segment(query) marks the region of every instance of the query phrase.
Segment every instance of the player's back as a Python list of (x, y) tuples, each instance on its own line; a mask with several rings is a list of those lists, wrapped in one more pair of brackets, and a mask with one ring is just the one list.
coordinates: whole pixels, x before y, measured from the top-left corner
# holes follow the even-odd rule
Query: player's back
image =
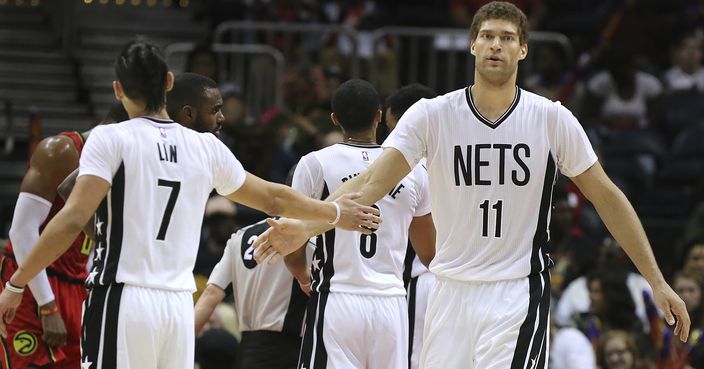
[[(270, 227), (264, 220), (238, 230), (228, 241), (222, 259), (214, 268), (208, 283), (213, 283), (224, 289), (232, 282), (235, 305), (239, 318), (241, 331), (252, 331), (261, 330), (274, 331), (297, 337), (301, 336), (307, 296), (303, 293), (283, 262), (272, 264), (264, 263), (258, 265), (253, 256), (254, 249), (251, 247), (258, 236)], [(307, 252), (307, 256), (311, 256), (313, 252)]]
[[(319, 292), (341, 292), (367, 295), (398, 296), (406, 295), (402, 279), (408, 235), (408, 228), (414, 216), (427, 215), (430, 211), (427, 193), (427, 175), (422, 167), (417, 166), (386, 195), (374, 205), (379, 208), (384, 219), (378, 230), (369, 235), (356, 232), (333, 229), (318, 237), (316, 249), (313, 260), (313, 289)], [(298, 166), (294, 178), (293, 187), (311, 197), (324, 198), (333, 192), (345, 182), (366, 170), (370, 164), (380, 156), (383, 150), (377, 145), (363, 145), (337, 144), (304, 156)]]
[(212, 134), (193, 131), (169, 120), (141, 117), (118, 124), (99, 127), (93, 131), (81, 161), (81, 175), (90, 174), (111, 179), (111, 189), (96, 213), (96, 255), (93, 269), (88, 277), (88, 282), (104, 285), (114, 282), (172, 290), (196, 290), (191, 272), (196, 258), (205, 203), (214, 187), (222, 194), (228, 194), (236, 190), (244, 180), (244, 170), (223, 144)]

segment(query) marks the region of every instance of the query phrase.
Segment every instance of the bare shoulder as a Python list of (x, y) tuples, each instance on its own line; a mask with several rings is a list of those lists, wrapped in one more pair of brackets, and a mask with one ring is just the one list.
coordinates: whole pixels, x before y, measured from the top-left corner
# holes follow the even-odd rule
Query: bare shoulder
[(66, 160), (78, 160), (78, 152), (73, 141), (69, 137), (57, 135), (45, 138), (39, 143), (32, 156), (32, 162), (39, 160), (43, 161), (47, 160), (57, 164), (61, 161)]

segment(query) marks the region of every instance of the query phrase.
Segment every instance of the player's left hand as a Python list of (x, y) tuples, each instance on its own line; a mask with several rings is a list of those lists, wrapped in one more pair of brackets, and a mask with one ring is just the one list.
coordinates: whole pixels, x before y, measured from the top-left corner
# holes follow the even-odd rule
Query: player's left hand
[(7, 337), (7, 325), (14, 319), (17, 307), (21, 304), (23, 294), (11, 292), (5, 289), (4, 288), (0, 294), (0, 335), (5, 338)]
[(666, 322), (670, 325), (675, 325), (674, 331), (674, 335), (679, 337), (682, 342), (687, 342), (689, 334), (691, 321), (684, 302), (668, 284), (664, 283), (662, 285), (657, 287), (653, 286), (653, 298), (657, 306), (664, 314)]

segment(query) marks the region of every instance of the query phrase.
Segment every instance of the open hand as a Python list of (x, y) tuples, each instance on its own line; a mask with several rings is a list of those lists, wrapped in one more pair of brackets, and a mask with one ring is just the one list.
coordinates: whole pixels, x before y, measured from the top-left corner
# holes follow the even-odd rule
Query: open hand
[(298, 220), (284, 218), (277, 220), (269, 218), (266, 221), (271, 227), (257, 237), (252, 246), (255, 249), (254, 256), (257, 263), (261, 264), (271, 256), (273, 258), (268, 262), (271, 264), (275, 262), (281, 257), (289, 254), (298, 249), (307, 242), (308, 238), (304, 223)]
[(7, 325), (14, 319), (17, 307), (20, 305), (22, 298), (23, 294), (11, 292), (5, 289), (0, 293), (0, 335), (5, 338), (7, 338)]
[(657, 306), (664, 314), (666, 322), (670, 325), (675, 325), (674, 331), (674, 335), (679, 337), (682, 342), (687, 342), (689, 334), (691, 321), (684, 302), (672, 289), (669, 285), (663, 284), (661, 287), (653, 288), (653, 298)]

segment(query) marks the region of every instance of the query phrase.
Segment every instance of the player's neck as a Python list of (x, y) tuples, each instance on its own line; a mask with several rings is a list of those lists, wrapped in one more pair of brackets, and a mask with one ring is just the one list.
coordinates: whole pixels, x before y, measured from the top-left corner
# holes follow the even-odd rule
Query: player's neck
[(475, 77), (475, 84), (471, 86), (471, 94), (474, 105), (483, 116), (490, 120), (494, 120), (503, 114), (513, 103), (516, 92), (515, 76), (502, 83), (495, 83), (487, 81), (477, 74)]
[(355, 134), (354, 136), (350, 135), (344, 135), (344, 139), (343, 142), (345, 143), (361, 145), (377, 145), (375, 132), (368, 132), (364, 134)]

